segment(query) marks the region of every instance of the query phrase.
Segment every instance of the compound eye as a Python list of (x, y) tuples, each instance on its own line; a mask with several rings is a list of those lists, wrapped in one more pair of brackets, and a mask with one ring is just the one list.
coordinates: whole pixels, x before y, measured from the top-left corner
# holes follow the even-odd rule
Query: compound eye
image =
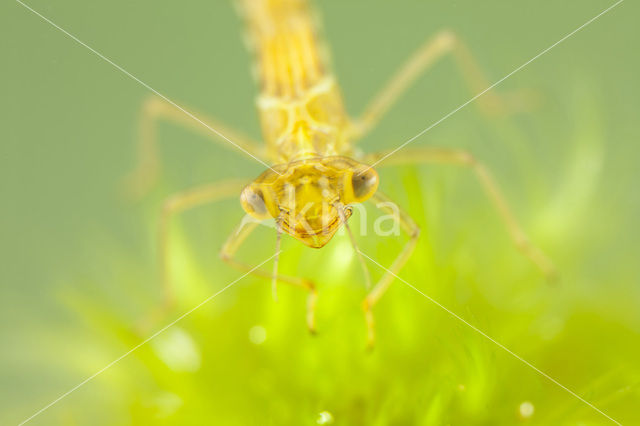
[(260, 189), (255, 189), (250, 186), (248, 186), (243, 189), (241, 196), (241, 204), (246, 213), (258, 219), (266, 219), (270, 217), (265, 201), (263, 193)]
[(378, 175), (376, 171), (370, 168), (370, 169), (357, 173), (353, 174), (351, 181), (355, 201), (360, 202), (364, 201), (372, 196), (378, 188)]

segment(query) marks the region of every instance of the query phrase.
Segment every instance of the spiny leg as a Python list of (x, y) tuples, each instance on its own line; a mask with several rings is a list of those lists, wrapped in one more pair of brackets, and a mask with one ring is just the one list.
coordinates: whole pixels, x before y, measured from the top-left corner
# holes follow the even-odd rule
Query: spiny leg
[[(540, 269), (547, 279), (552, 280), (556, 278), (556, 270), (553, 264), (542, 251), (532, 244), (514, 216), (510, 207), (487, 167), (478, 161), (469, 153), (463, 150), (443, 148), (423, 147), (419, 148), (407, 148), (395, 153), (379, 163), (377, 167), (395, 165), (433, 163), (451, 164), (469, 168), (474, 172), (484, 191), (493, 204), (506, 227), (515, 246)], [(387, 152), (369, 154), (364, 161), (370, 164), (375, 163), (386, 156)]]
[[(429, 69), (435, 62), (446, 54), (452, 53), (468, 87), (473, 94), (478, 94), (487, 89), (490, 85), (477, 63), (466, 46), (453, 32), (445, 30), (425, 42), (396, 73), (387, 84), (373, 99), (359, 118), (353, 121), (353, 138), (357, 140), (365, 136), (379, 122), (381, 118), (418, 77)], [(510, 110), (521, 110), (528, 103), (521, 100), (521, 94), (510, 94), (515, 96), (499, 96), (494, 91), (490, 91), (478, 98), (477, 102), (482, 112), (488, 115), (504, 115)]]
[(395, 259), (392, 264), (382, 277), (368, 294), (363, 302), (362, 306), (365, 314), (365, 318), (367, 326), (367, 346), (372, 349), (375, 341), (375, 322), (372, 309), (387, 290), (397, 274), (407, 262), (416, 246), (420, 231), (419, 227), (411, 217), (386, 196), (378, 191), (371, 199), (379, 209), (389, 212), (394, 219), (409, 236), (409, 240)]
[[(155, 182), (161, 169), (157, 144), (157, 122), (162, 119), (176, 123), (199, 132), (219, 144), (228, 148), (235, 149), (231, 144), (205, 126), (166, 101), (153, 95), (147, 99), (142, 106), (139, 122), (139, 135), (137, 145), (137, 152), (138, 160), (136, 168), (125, 178), (126, 191), (134, 197), (138, 197), (145, 193)], [(196, 117), (210, 127), (215, 129), (230, 139), (237, 145), (258, 158), (264, 159), (263, 151), (258, 144), (250, 140), (245, 136), (231, 129), (217, 121), (198, 112), (192, 112)]]
[(251, 221), (247, 222), (243, 220), (228, 238), (221, 250), (220, 256), (225, 262), (238, 269), (245, 272), (250, 271), (253, 275), (269, 279), (275, 278), (277, 281), (297, 287), (301, 288), (309, 292), (307, 300), (307, 310), (306, 319), (307, 325), (311, 333), (315, 333), (315, 313), (317, 294), (315, 284), (310, 280), (298, 277), (289, 276), (270, 272), (261, 268), (255, 269), (251, 266), (243, 262), (236, 260), (235, 255), (237, 251), (249, 235), (254, 231), (259, 222)]
[(207, 203), (211, 203), (226, 198), (237, 196), (246, 182), (242, 180), (228, 180), (220, 182), (201, 186), (174, 194), (167, 198), (163, 204), (158, 230), (158, 257), (160, 280), (163, 291), (163, 298), (160, 307), (143, 321), (140, 328), (145, 330), (174, 307), (175, 303), (175, 296), (170, 278), (169, 261), (170, 248), (169, 229), (171, 219), (177, 214)]

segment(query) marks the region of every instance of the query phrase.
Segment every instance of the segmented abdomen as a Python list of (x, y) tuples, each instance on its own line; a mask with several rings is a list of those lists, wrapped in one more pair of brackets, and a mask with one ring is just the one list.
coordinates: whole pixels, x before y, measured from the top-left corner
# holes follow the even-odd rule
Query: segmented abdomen
[(256, 56), (256, 74), (260, 89), (258, 104), (265, 142), (274, 161), (283, 162), (315, 155), (333, 155), (341, 152), (345, 144), (344, 135), (347, 121), (341, 97), (333, 77), (328, 70), (328, 59), (318, 35), (308, 2), (304, 0), (240, 0), (242, 13), (247, 24), (251, 49)]

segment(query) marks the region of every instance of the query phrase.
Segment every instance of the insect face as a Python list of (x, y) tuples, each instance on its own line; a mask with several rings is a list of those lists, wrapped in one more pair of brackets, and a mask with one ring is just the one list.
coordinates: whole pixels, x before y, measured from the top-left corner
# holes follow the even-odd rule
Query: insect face
[(344, 157), (327, 157), (302, 160), (273, 168), (279, 175), (270, 169), (244, 189), (241, 198), (243, 207), (247, 213), (259, 219), (275, 218), (282, 230), (311, 247), (320, 248), (327, 244), (340, 227), (351, 215), (350, 204), (358, 203), (368, 200), (375, 192), (378, 185), (378, 176), (375, 171), (360, 163)]

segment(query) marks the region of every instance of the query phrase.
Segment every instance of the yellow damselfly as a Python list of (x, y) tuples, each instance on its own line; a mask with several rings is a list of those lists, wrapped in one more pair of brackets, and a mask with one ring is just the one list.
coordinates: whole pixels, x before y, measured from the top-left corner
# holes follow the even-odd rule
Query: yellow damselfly
[[(155, 124), (158, 119), (169, 119), (203, 131), (204, 127), (217, 130), (214, 138), (222, 135), (236, 146), (271, 167), (249, 184), (232, 181), (214, 183), (173, 195), (165, 201), (160, 228), (160, 252), (166, 307), (174, 302), (168, 277), (168, 222), (173, 215), (205, 203), (240, 194), (242, 206), (247, 214), (257, 219), (275, 219), (278, 248), (282, 232), (288, 234), (310, 247), (320, 248), (326, 245), (341, 226), (345, 226), (366, 273), (366, 267), (348, 225), (352, 205), (369, 201), (378, 207), (387, 205), (390, 200), (378, 190), (379, 177), (372, 165), (379, 167), (403, 164), (447, 163), (468, 168), (476, 175), (483, 189), (499, 214), (516, 246), (547, 275), (553, 274), (553, 266), (543, 253), (531, 244), (512, 214), (508, 205), (487, 169), (470, 154), (461, 150), (429, 147), (405, 148), (388, 157), (388, 152), (364, 154), (354, 148), (354, 142), (365, 137), (404, 91), (439, 58), (448, 53), (452, 53), (469, 88), (477, 93), (488, 86), (468, 50), (453, 32), (444, 30), (425, 43), (390, 80), (358, 118), (351, 118), (345, 110), (338, 85), (330, 70), (327, 51), (320, 37), (310, 5), (307, 0), (239, 0), (238, 4), (248, 32), (248, 43), (255, 57), (255, 72), (259, 87), (257, 102), (262, 129), (264, 144), (252, 141), (214, 119), (194, 120), (166, 101), (155, 97), (145, 103), (142, 114), (139, 165), (132, 177), (132, 188), (139, 192), (151, 184), (159, 169), (155, 137)], [(419, 235), (419, 227), (408, 214), (401, 211), (393, 217), (410, 238), (384, 276), (373, 286), (363, 302), (368, 328), (368, 343), (374, 342), (374, 321), (372, 310), (411, 255)], [(309, 279), (278, 274), (277, 256), (273, 272), (257, 269), (251, 272), (277, 282), (287, 283), (308, 291), (307, 323), (310, 330), (315, 331), (316, 285)], [(247, 271), (252, 267), (235, 259), (235, 253), (255, 228), (255, 223), (237, 228), (222, 247), (221, 257), (232, 265)], [(503, 114), (512, 109), (507, 98), (489, 92), (477, 103), (485, 114)]]

